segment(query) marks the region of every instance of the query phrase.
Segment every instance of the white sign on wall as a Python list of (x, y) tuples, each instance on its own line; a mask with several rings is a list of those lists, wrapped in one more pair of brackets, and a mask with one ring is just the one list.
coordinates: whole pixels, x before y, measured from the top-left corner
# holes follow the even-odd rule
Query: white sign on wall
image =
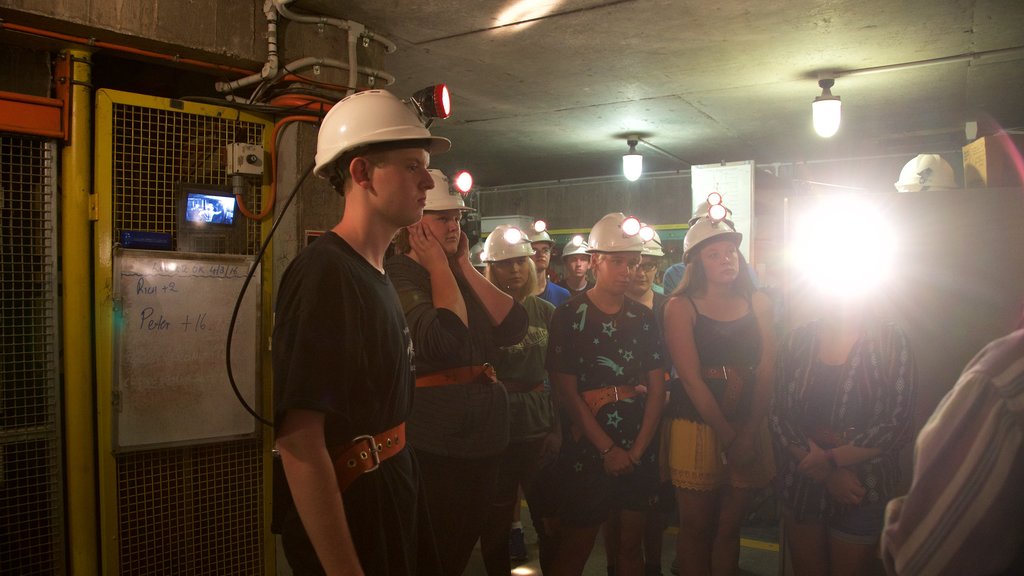
[(739, 248), (749, 262), (753, 257), (750, 251), (753, 228), (754, 184), (755, 161), (742, 161), (725, 163), (692, 166), (691, 176), (692, 198), (692, 206), (695, 208), (706, 199), (711, 192), (718, 192), (723, 197), (723, 203), (732, 213), (730, 219), (734, 222), (737, 231), (744, 236)]

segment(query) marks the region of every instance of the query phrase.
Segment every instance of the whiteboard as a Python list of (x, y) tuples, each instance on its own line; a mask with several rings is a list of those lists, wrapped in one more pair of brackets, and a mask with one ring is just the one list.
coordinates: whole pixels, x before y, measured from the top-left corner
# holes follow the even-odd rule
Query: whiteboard
[(755, 165), (753, 161), (740, 161), (727, 163), (692, 166), (691, 176), (692, 196), (692, 205), (695, 209), (701, 202), (705, 201), (710, 193), (717, 191), (722, 195), (723, 203), (732, 213), (731, 219), (735, 225), (736, 231), (744, 234), (739, 251), (750, 261), (754, 261), (754, 256), (750, 250), (753, 231), (754, 181), (754, 171)]
[[(253, 259), (244, 256), (176, 253), (118, 249), (114, 254), (115, 357), (114, 399), (115, 405), (115, 449), (172, 444), (188, 444), (256, 434), (256, 420), (242, 407), (230, 387), (225, 364), (226, 336), (233, 308)], [(260, 299), (260, 272), (258, 268), (248, 287), (234, 327), (232, 350), (232, 373), (246, 403), (258, 411)]]

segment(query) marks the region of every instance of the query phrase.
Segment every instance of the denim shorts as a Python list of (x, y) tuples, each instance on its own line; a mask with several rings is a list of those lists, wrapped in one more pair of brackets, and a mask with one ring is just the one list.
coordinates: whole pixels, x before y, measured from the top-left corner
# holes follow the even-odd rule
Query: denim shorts
[(837, 539), (854, 544), (873, 545), (879, 538), (883, 528), (886, 502), (875, 502), (865, 504), (849, 509), (842, 514), (826, 520), (826, 525), (831, 536)]

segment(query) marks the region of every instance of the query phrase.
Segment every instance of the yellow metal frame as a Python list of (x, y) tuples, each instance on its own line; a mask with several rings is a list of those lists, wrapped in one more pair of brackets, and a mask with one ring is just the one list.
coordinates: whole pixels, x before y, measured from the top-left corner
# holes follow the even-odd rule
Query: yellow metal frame
[[(95, 212), (93, 273), (94, 277), (96, 397), (96, 415), (100, 529), (100, 549), (103, 574), (118, 574), (120, 569), (118, 557), (117, 463), (112, 448), (114, 444), (114, 351), (113, 248), (115, 243), (112, 212), (114, 171), (113, 162), (113, 135), (114, 105), (119, 104), (262, 124), (263, 147), (268, 150), (274, 123), (271, 119), (236, 109), (104, 89), (97, 91), (95, 99), (95, 152), (92, 202)], [(262, 413), (269, 414), (272, 408), (271, 367), (268, 340), (272, 325), (273, 257), (268, 248), (261, 267), (262, 305), (262, 343), (260, 357), (262, 380)], [(265, 551), (265, 575), (272, 576), (275, 572), (275, 539), (270, 532), (272, 467), (271, 460), (272, 434), (261, 430), (263, 471), (263, 547)], [(264, 203), (269, 199), (270, 175), (265, 172), (262, 184), (262, 196)], [(261, 223), (261, 239), (265, 239), (270, 230), (272, 220), (268, 218)]]
[(69, 139), (62, 152), (61, 241), (63, 296), (62, 330), (63, 334), (65, 468), (67, 503), (67, 534), (71, 574), (87, 574), (95, 572), (98, 567), (95, 515), (97, 510), (96, 489), (93, 382), (92, 331), (89, 321), (92, 304), (87, 288), (90, 282), (90, 204), (89, 183), (91, 152), (91, 70), (88, 51), (70, 50), (63, 56), (72, 60), (70, 67), (72, 86), (70, 93)]

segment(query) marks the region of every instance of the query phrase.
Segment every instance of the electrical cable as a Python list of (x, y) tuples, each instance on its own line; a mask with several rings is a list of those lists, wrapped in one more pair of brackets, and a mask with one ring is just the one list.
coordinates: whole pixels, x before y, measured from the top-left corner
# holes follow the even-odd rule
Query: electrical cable
[(270, 192), (267, 204), (259, 214), (253, 214), (245, 204), (244, 199), (240, 194), (235, 194), (237, 205), (242, 214), (248, 218), (255, 220), (260, 221), (267, 217), (271, 212), (276, 201), (277, 161), (277, 140), (282, 127), (291, 122), (302, 121), (306, 122), (317, 123), (321, 121), (320, 117), (297, 115), (293, 115), (281, 119), (276, 122), (272, 133), (270, 154), (271, 160)]
[(273, 224), (256, 257), (249, 271), (241, 288), (232, 313), (228, 328), (226, 346), (226, 363), (228, 380), (237, 399), (248, 412), (261, 423), (273, 428), (273, 422), (265, 418), (255, 411), (246, 401), (239, 390), (234, 378), (231, 363), (231, 351), (234, 328), (244, 295), (254, 275), (260, 264), (274, 234), (304, 181), (312, 172), (315, 164), (311, 164), (303, 173), (295, 185), (292, 193), (281, 207), (281, 214)]

